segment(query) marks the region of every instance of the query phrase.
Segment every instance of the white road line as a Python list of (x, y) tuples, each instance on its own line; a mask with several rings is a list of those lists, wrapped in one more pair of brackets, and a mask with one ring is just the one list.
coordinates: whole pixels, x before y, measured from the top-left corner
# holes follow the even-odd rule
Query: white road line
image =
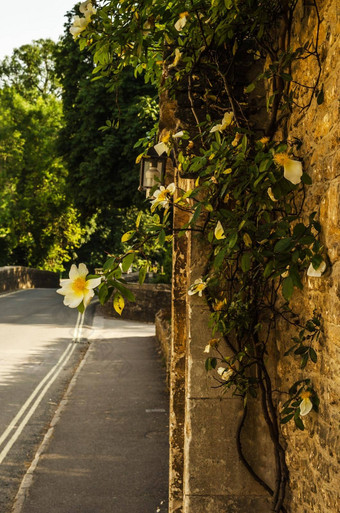
[(46, 451), (54, 432), (55, 427), (59, 420), (63, 411), (68, 403), (71, 393), (77, 381), (79, 375), (89, 356), (90, 352), (88, 350), (76, 371), (57, 409), (51, 422), (50, 427), (45, 436), (35, 456), (22, 481), (17, 494), (14, 500), (14, 504), (11, 513), (21, 513), (22, 511), (27, 494), (32, 483), (34, 473), (42, 454)]
[(59, 366), (63, 364), (63, 361), (74, 344), (70, 343), (60, 358), (57, 363), (48, 373), (38, 385), (10, 423), (0, 438), (0, 446), (11, 431), (16, 425), (29, 406), (45, 383), (57, 369)]
[(74, 330), (73, 339), (74, 342), (79, 342), (81, 338), (84, 321), (85, 314), (83, 312), (81, 315), (79, 311), (78, 314), (78, 315), (75, 328)]
[(74, 331), (73, 340), (68, 346), (55, 365), (37, 386), (6, 429), (0, 438), (0, 445), (4, 442), (10, 433), (16, 426), (36, 396), (47, 381), (47, 383), (38, 397), (20, 424), (16, 429), (12, 436), (3, 449), (0, 454), (0, 464), (1, 464), (11, 448), (20, 435), (29, 420), (39, 405), (44, 396), (59, 374), (63, 367), (70, 358), (75, 348), (75, 342), (79, 341), (81, 336), (82, 328), (84, 321), (84, 314), (78, 313), (76, 324)]
[(17, 290), (10, 292), (4, 293), (0, 293), (0, 299), (4, 297), (7, 297), (18, 293), (22, 291), (23, 290), (29, 290), (27, 289), (19, 289), (21, 290)]

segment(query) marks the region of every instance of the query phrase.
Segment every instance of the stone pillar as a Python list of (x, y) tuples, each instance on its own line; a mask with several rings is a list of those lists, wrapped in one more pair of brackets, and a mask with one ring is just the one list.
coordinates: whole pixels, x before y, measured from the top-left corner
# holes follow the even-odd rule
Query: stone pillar
[[(270, 513), (270, 496), (255, 482), (239, 459), (236, 444), (236, 435), (237, 427), (243, 411), (243, 406), (240, 399), (232, 396), (230, 392), (224, 393), (218, 388), (212, 374), (205, 371), (205, 360), (207, 356), (203, 351), (212, 335), (208, 326), (210, 313), (204, 298), (196, 295), (187, 297), (187, 350), (185, 404), (184, 469), (184, 498), (183, 513), (244, 513), (250, 511), (254, 513)], [(190, 232), (188, 244), (188, 272), (189, 284), (203, 275), (209, 249), (203, 245), (195, 232)], [(267, 436), (263, 437), (262, 433), (256, 433), (252, 423), (251, 435), (257, 440), (252, 440), (253, 444), (263, 449), (265, 461), (268, 453)], [(269, 478), (262, 465), (262, 477)]]
[[(187, 321), (186, 312), (188, 281), (187, 255), (188, 251), (188, 235), (179, 236), (178, 229), (189, 220), (190, 214), (185, 211), (174, 207), (173, 220), (174, 231), (173, 248), (173, 271), (172, 294), (172, 329), (170, 375), (170, 461), (169, 484), (169, 513), (181, 513), (183, 509), (183, 485), (184, 451), (185, 396), (186, 366), (187, 331)], [(189, 184), (189, 180), (181, 180), (178, 172), (175, 172), (175, 182), (177, 188), (185, 189)]]

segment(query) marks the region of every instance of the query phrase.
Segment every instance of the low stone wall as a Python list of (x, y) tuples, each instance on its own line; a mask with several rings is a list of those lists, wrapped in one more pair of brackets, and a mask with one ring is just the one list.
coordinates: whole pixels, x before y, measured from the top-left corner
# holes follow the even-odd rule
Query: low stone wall
[(59, 284), (59, 275), (53, 272), (40, 270), (21, 266), (7, 266), (5, 267), (0, 267), (0, 293), (21, 289), (34, 288), (57, 288)]
[(156, 337), (159, 343), (166, 367), (167, 377), (167, 383), (169, 386), (170, 372), (170, 368), (171, 334), (171, 309), (162, 309), (157, 312), (155, 319)]
[(111, 299), (105, 306), (98, 307), (103, 314), (123, 319), (136, 320), (144, 322), (155, 322), (156, 313), (161, 309), (170, 309), (171, 303), (171, 286), (166, 284), (158, 284), (144, 283), (142, 286), (137, 283), (129, 283), (128, 287), (135, 296), (136, 300), (134, 303), (126, 301), (121, 317), (114, 311)]

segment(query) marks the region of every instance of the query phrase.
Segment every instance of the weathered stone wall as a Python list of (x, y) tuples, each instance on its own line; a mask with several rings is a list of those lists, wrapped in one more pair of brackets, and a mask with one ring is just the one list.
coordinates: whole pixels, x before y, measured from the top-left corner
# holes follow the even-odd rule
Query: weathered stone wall
[[(272, 364), (280, 387), (287, 390), (294, 381), (309, 374), (321, 399), (320, 414), (310, 413), (305, 419), (306, 430), (302, 432), (296, 429), (292, 423), (283, 426), (290, 478), (286, 509), (288, 513), (336, 513), (339, 508), (339, 478), (336, 457), (339, 452), (338, 432), (339, 416), (338, 396), (340, 380), (338, 372), (340, 347), (340, 174), (337, 168), (340, 160), (337, 148), (339, 132), (338, 104), (339, 78), (338, 60), (339, 50), (339, 14), (336, 0), (325, 0), (319, 3), (320, 29), (318, 35), (318, 48), (322, 69), (319, 85), (324, 91), (324, 102), (318, 105), (315, 95), (308, 109), (295, 109), (288, 123), (288, 139), (302, 139), (299, 156), (303, 159), (305, 169), (312, 176), (313, 184), (308, 190), (306, 209), (309, 213), (316, 210), (323, 227), (323, 240), (328, 257), (328, 270), (322, 278), (305, 278), (304, 292), (295, 295), (295, 305), (303, 320), (307, 320), (316, 308), (323, 316), (324, 334), (318, 349), (318, 365), (311, 364), (303, 373), (294, 357), (281, 358)], [(191, 232), (187, 237), (174, 238), (174, 274), (172, 304), (172, 319), (170, 429), (170, 502), (169, 513), (243, 513), (247, 511), (266, 513), (270, 511), (270, 498), (249, 475), (239, 460), (235, 443), (235, 434), (242, 411), (242, 406), (237, 399), (212, 388), (214, 384), (210, 375), (205, 372), (204, 363), (206, 356), (203, 351), (211, 335), (208, 325), (209, 313), (202, 297), (186, 295), (190, 284), (204, 274), (206, 250)], [(255, 419), (256, 412), (251, 411), (243, 435), (244, 451), (260, 476), (273, 486), (271, 446), (265, 426)], [(301, 1), (297, 5), (291, 43), (294, 48), (316, 38), (317, 14), (314, 1)], [(318, 60), (312, 56), (298, 61), (293, 80), (301, 84), (314, 85), (318, 72)], [(275, 339), (276, 345), (273, 352), (283, 354), (291, 342), (287, 326), (279, 323)], [(295, 83), (291, 86), (296, 89), (296, 100), (301, 106), (309, 103), (310, 87), (304, 88)], [(173, 225), (177, 228), (186, 221), (184, 213), (175, 213)], [(184, 190), (191, 185), (176, 173), (174, 182)], [(187, 112), (180, 108), (181, 118), (186, 119)]]
[[(309, 363), (303, 373), (299, 368), (299, 362), (290, 357), (283, 358), (278, 369), (284, 389), (301, 377), (311, 377), (315, 388), (320, 398), (320, 413), (312, 412), (304, 418), (306, 428), (303, 433), (289, 423), (284, 429), (287, 446), (287, 458), (290, 475), (290, 490), (287, 507), (290, 513), (337, 513), (340, 505), (339, 490), (340, 477), (337, 457), (340, 453), (339, 438), (340, 411), (339, 406), (340, 377), (339, 373), (340, 355), (340, 203), (339, 102), (340, 80), (339, 65), (340, 43), (340, 4), (335, 0), (318, 1), (320, 12), (320, 26), (318, 46), (321, 65), (320, 87), (324, 88), (324, 102), (319, 105), (314, 97), (309, 108), (301, 111), (295, 108), (288, 125), (288, 139), (296, 137), (303, 141), (298, 155), (303, 159), (304, 167), (313, 179), (313, 185), (308, 188), (306, 212), (316, 211), (323, 228), (322, 237), (328, 264), (326, 273), (320, 278), (305, 278), (303, 292), (295, 297), (294, 306), (304, 320), (311, 317), (315, 308), (323, 317), (324, 333), (316, 349), (318, 357), (318, 364)], [(292, 36), (292, 47), (299, 46), (305, 42), (315, 40), (317, 25), (317, 14), (312, 2), (298, 2)], [(294, 80), (311, 86), (319, 72), (315, 56), (298, 62), (294, 72)], [(279, 349), (283, 354), (290, 342), (286, 326), (280, 325), (277, 335)], [(310, 91), (300, 87), (298, 92), (300, 105), (308, 103)]]
[[(170, 422), (169, 431), (170, 435), (169, 486), (169, 513), (183, 513), (183, 486), (184, 464), (185, 424), (185, 406), (187, 373), (186, 369), (188, 332), (187, 305), (188, 273), (188, 236), (179, 237), (175, 229), (173, 243), (173, 279), (171, 317), (171, 328), (172, 332), (171, 341), (170, 384)], [(181, 227), (188, 222), (190, 214), (179, 209), (174, 209), (173, 222), (175, 228)], [(174, 178), (177, 188), (185, 189), (191, 185), (187, 181), (182, 180), (177, 171)]]
[(155, 317), (155, 325), (156, 337), (159, 343), (166, 368), (167, 382), (169, 387), (170, 370), (171, 348), (171, 311), (167, 309), (163, 309), (158, 311)]
[[(211, 331), (209, 327), (210, 312), (204, 299), (196, 295), (188, 297), (187, 308), (188, 322), (186, 404), (185, 425), (185, 447), (184, 498), (183, 513), (242, 513), (250, 511), (254, 513), (270, 513), (270, 497), (252, 478), (240, 460), (237, 452), (236, 439), (237, 428), (243, 412), (243, 402), (229, 393), (224, 393), (218, 388), (212, 374), (205, 371), (205, 361), (207, 356), (203, 351), (211, 336)], [(250, 415), (251, 428), (247, 432), (249, 439), (243, 436), (243, 443), (249, 447), (249, 440), (253, 456), (257, 454), (256, 469), (260, 475), (272, 484), (271, 450), (266, 431), (255, 428), (254, 415)], [(188, 257), (189, 268), (188, 285), (204, 274), (208, 252), (196, 236), (191, 233)], [(261, 458), (261, 452), (267, 456)]]
[(59, 277), (57, 273), (19, 266), (8, 266), (4, 267), (0, 267), (0, 293), (19, 289), (34, 288), (57, 288), (59, 284)]
[(138, 320), (144, 322), (154, 322), (156, 314), (160, 309), (170, 309), (171, 301), (171, 286), (166, 284), (157, 284), (145, 283), (141, 285), (137, 283), (129, 283), (128, 287), (135, 296), (136, 300), (135, 302), (126, 301), (124, 309), (121, 316), (118, 315), (113, 308), (112, 301), (107, 302), (105, 305), (99, 307), (101, 312), (106, 315), (112, 316), (123, 319)]

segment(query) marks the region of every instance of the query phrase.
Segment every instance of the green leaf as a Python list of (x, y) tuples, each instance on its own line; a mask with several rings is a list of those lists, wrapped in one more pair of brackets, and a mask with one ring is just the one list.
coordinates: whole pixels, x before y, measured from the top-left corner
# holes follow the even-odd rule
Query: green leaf
[(266, 175), (265, 174), (261, 174), (255, 181), (253, 185), (254, 187), (255, 189), (259, 183), (264, 179)]
[(301, 177), (301, 180), (304, 184), (309, 185), (313, 184), (312, 183), (312, 180), (310, 176), (305, 172), (304, 171)]
[(217, 362), (216, 358), (208, 357), (205, 363), (205, 367), (206, 371), (209, 371), (216, 368)]
[(238, 235), (239, 234), (235, 233), (230, 236), (228, 244), (230, 249), (232, 249), (236, 244), (238, 239)]
[(213, 263), (215, 269), (218, 269), (221, 265), (223, 261), (226, 254), (227, 248), (225, 247), (219, 251), (215, 257), (214, 261), (214, 265)]
[(287, 415), (286, 417), (282, 418), (280, 422), (282, 423), (280, 424), (284, 424), (288, 422), (294, 417), (294, 413)]
[(273, 261), (269, 261), (266, 265), (266, 266), (263, 273), (264, 278), (268, 278), (270, 275), (272, 271), (274, 266), (274, 262)]
[(271, 164), (271, 160), (267, 159), (266, 160), (262, 160), (259, 167), (259, 172), (261, 173), (265, 171), (269, 168)]
[(318, 221), (314, 221), (313, 224), (314, 228), (319, 232), (321, 231), (321, 225)]
[(243, 153), (245, 153), (247, 148), (248, 140), (246, 135), (244, 135), (242, 139), (241, 145)]
[(115, 258), (114, 257), (110, 257), (104, 264), (103, 266), (103, 270), (104, 272), (112, 268), (114, 264), (115, 260)]
[(195, 224), (195, 223), (198, 219), (200, 215), (202, 207), (202, 205), (203, 204), (199, 203), (196, 208), (194, 213), (190, 221), (190, 222), (191, 225)]
[(284, 353), (284, 356), (288, 356), (296, 347), (296, 344), (294, 345), (290, 348)]
[(116, 289), (118, 289), (121, 294), (127, 299), (131, 302), (135, 302), (135, 297), (133, 293), (127, 288), (121, 284), (121, 283), (114, 280), (112, 282)]
[(294, 408), (290, 407), (286, 406), (288, 407), (286, 407), (281, 411), (281, 415), (288, 415), (293, 412), (294, 414)]
[(315, 363), (317, 362), (317, 355), (314, 349), (312, 348), (310, 348), (309, 355), (312, 362)]
[(144, 283), (147, 271), (147, 266), (145, 265), (141, 267), (139, 271), (139, 284), (142, 285)]
[(294, 352), (294, 354), (299, 355), (301, 355), (307, 353), (309, 351), (309, 347), (301, 345), (301, 346), (297, 348)]
[(107, 280), (111, 280), (112, 278), (117, 279), (121, 278), (122, 272), (121, 268), (117, 265), (117, 267), (110, 272), (107, 276)]
[(108, 287), (106, 283), (102, 283), (99, 289), (98, 296), (99, 300), (102, 306), (106, 301), (108, 296)]
[(303, 236), (307, 230), (307, 228), (303, 223), (299, 223), (294, 226), (293, 233), (294, 238), (298, 239), (299, 238)]
[(139, 212), (136, 220), (136, 229), (138, 229), (140, 225), (141, 220), (143, 212)]
[(121, 264), (123, 272), (127, 272), (132, 264), (134, 260), (135, 256), (135, 254), (133, 251), (132, 253), (128, 253), (123, 259)]
[(121, 315), (125, 305), (125, 302), (123, 296), (118, 292), (117, 291), (114, 295), (113, 302), (113, 306), (115, 311), (120, 315)]
[(251, 253), (249, 252), (247, 252), (243, 254), (241, 260), (241, 267), (243, 271), (243, 272), (247, 272), (250, 270), (251, 266)]
[(166, 235), (164, 229), (162, 229), (159, 234), (158, 238), (158, 242), (160, 246), (164, 246), (165, 240)]
[(83, 301), (79, 304), (77, 308), (78, 310), (81, 314), (84, 313), (85, 309), (85, 307)]
[(274, 248), (274, 252), (277, 253), (281, 253), (285, 252), (293, 247), (292, 238), (290, 237), (279, 240), (275, 245)]
[(324, 93), (323, 86), (321, 90), (318, 94), (317, 97), (317, 104), (320, 105), (324, 102)]
[(309, 356), (307, 352), (306, 354), (303, 355), (301, 365), (301, 369), (305, 368), (307, 364)]
[(289, 271), (289, 275), (292, 279), (293, 283), (294, 286), (299, 288), (301, 291), (303, 288), (303, 287), (300, 276), (296, 268), (292, 267), (291, 267)]
[(256, 86), (255, 83), (252, 83), (248, 85), (245, 90), (246, 93), (250, 93), (254, 90)]
[(320, 255), (314, 255), (312, 258), (311, 263), (312, 261), (312, 267), (313, 265), (314, 269), (318, 269), (323, 260), (322, 256)]
[(294, 287), (292, 278), (289, 276), (283, 280), (282, 285), (282, 294), (288, 303), (291, 298), (293, 293)]
[(134, 235), (136, 233), (135, 230), (131, 230), (123, 234), (123, 236), (121, 238), (121, 242), (124, 243), (130, 240)]
[(300, 417), (294, 417), (294, 421), (297, 428), (302, 431), (304, 430), (304, 424)]

